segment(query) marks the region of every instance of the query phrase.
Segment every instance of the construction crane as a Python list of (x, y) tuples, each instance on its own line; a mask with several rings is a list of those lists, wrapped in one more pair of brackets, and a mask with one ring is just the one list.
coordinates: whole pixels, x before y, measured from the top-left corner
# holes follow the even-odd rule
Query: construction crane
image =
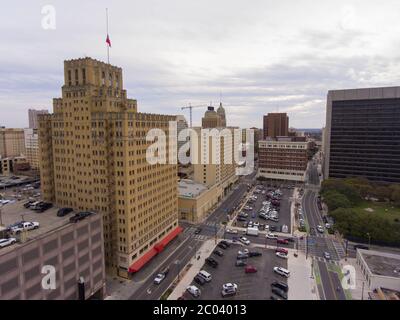
[(190, 103), (189, 106), (184, 107), (180, 108), (183, 110), (185, 109), (189, 109), (190, 113), (190, 129), (192, 126), (192, 110), (193, 108), (208, 107), (208, 105), (198, 105), (192, 106)]

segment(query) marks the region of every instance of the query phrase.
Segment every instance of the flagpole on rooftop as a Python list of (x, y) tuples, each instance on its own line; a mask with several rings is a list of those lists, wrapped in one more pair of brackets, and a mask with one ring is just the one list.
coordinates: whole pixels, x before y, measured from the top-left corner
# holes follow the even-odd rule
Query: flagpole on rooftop
[[(109, 39), (108, 26), (108, 8), (106, 8), (106, 25), (107, 31), (106, 29), (107, 33), (107, 39)], [(110, 47), (109, 43), (106, 43), (107, 49), (107, 58), (108, 64), (110, 63), (109, 54), (109, 47)]]

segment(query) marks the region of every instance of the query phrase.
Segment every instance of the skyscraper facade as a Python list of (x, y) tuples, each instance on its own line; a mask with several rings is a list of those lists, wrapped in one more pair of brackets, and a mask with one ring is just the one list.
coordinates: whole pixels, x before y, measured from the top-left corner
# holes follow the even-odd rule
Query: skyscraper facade
[(355, 177), (364, 177), (374, 181), (394, 183), (400, 183), (400, 87), (383, 87), (379, 88), (372, 88), (328, 91), (327, 101), (326, 125), (324, 137), (324, 151), (325, 155), (324, 176), (336, 178)]
[(166, 152), (168, 156), (170, 147), (176, 147), (176, 137), (169, 138), (169, 121), (175, 121), (176, 116), (138, 113), (136, 100), (128, 99), (123, 86), (122, 69), (90, 58), (64, 61), (64, 84), (62, 88), (62, 97), (53, 100), (54, 114), (39, 115), (39, 136), (41, 184), (44, 200), (53, 202), (60, 207), (71, 207), (76, 210), (95, 211), (103, 216), (105, 257), (107, 271), (126, 278), (143, 267), (143, 265), (164, 248), (181, 230), (178, 224), (177, 191), (177, 165), (170, 162), (163, 164), (150, 164), (146, 158), (146, 153), (152, 142), (146, 140), (146, 136), (152, 128), (163, 129), (167, 138)]

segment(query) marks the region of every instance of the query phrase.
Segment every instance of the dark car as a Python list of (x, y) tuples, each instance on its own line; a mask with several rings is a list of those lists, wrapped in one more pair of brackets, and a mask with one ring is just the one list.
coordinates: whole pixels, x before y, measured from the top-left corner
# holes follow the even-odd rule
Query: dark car
[(316, 232), (314, 228), (312, 228), (314, 227), (310, 228), (310, 235), (316, 235)]
[(62, 208), (58, 210), (57, 215), (58, 217), (62, 217), (73, 211), (73, 209), (71, 208)]
[(274, 281), (271, 285), (271, 287), (273, 287), (280, 288), (278, 289), (285, 291), (283, 292), (288, 292), (289, 288), (287, 284), (281, 281)]
[(226, 247), (230, 247), (230, 243), (224, 240), (219, 243), (221, 243), (225, 245)]
[(194, 233), (197, 234), (201, 233), (202, 229), (201, 228), (197, 228)]
[(270, 225), (269, 228), (270, 231), (272, 232), (277, 230), (276, 226)]
[(53, 204), (51, 203), (44, 202), (39, 204), (33, 209), (33, 210), (37, 212), (43, 212), (47, 210), (53, 206)]
[(293, 238), (287, 238), (283, 239), (289, 242), (295, 242), (295, 239)]
[(194, 282), (202, 286), (203, 285), (207, 282), (203, 279), (205, 278), (203, 278), (198, 275), (197, 274), (194, 278)]
[(262, 253), (261, 252), (251, 251), (248, 253), (249, 257), (253, 257), (262, 256)]
[(356, 244), (355, 246), (354, 244), (354, 248), (355, 250), (360, 249), (369, 250), (369, 247), (365, 245), (360, 244)]
[(287, 300), (287, 294), (282, 290), (276, 287), (272, 287), (272, 291), (271, 289), (272, 293), (273, 293), (282, 298), (286, 300)]
[(28, 208), (36, 201), (33, 200), (31, 200), (25, 203), (24, 204), (23, 206), (26, 208)]
[(226, 245), (220, 242), (217, 246), (225, 250), (226, 249), (228, 248)]
[(210, 257), (206, 259), (206, 263), (212, 267), (215, 268), (218, 266), (218, 262), (214, 259)]
[(87, 217), (95, 213), (91, 212), (80, 212), (71, 217), (69, 221), (73, 223), (75, 223), (86, 218)]
[(222, 251), (220, 250), (214, 250), (213, 253), (218, 256), (222, 257), (224, 255)]
[(247, 221), (247, 218), (240, 216), (238, 216), (237, 219), (237, 221)]

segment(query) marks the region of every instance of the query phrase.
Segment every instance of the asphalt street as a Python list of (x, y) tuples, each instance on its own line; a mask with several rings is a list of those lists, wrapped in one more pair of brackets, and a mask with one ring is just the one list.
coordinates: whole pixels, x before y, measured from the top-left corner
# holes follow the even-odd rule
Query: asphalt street
[[(314, 229), (315, 235), (307, 234), (305, 251), (316, 260), (319, 269), (322, 285), (322, 292), (320, 294), (321, 298), (328, 300), (346, 299), (345, 294), (341, 285), (338, 274), (327, 269), (327, 263), (335, 263), (342, 258), (343, 250), (340, 243), (328, 236), (326, 231), (322, 234), (318, 233), (317, 228), (318, 225), (324, 226), (321, 213), (317, 205), (317, 201), (319, 186), (319, 178), (316, 164), (310, 162), (309, 168), (307, 173), (308, 179), (302, 201), (302, 205), (309, 227)], [(331, 257), (328, 262), (324, 257), (324, 252), (328, 252)]]

